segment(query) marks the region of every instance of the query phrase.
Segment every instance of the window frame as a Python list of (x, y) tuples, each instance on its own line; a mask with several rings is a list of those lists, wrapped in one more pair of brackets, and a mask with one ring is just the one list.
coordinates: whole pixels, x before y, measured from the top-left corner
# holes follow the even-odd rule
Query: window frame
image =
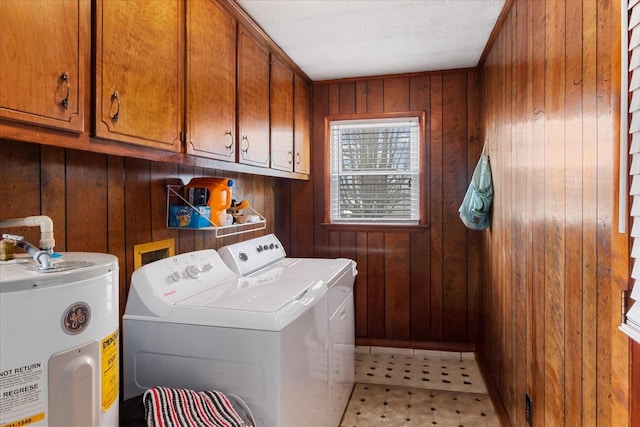
[[(426, 111), (400, 111), (402, 112), (328, 115), (324, 118), (324, 220), (321, 226), (329, 231), (361, 231), (384, 232), (397, 232), (401, 231), (412, 232), (423, 232), (429, 228), (428, 220), (429, 216), (428, 208), (429, 193), (430, 193), (427, 181), (427, 172), (429, 147), (426, 130)], [(418, 177), (420, 186), (418, 206), (419, 210), (418, 224), (352, 222), (347, 223), (339, 222), (331, 222), (331, 181), (332, 177), (331, 162), (331, 123), (335, 121), (400, 119), (418, 118), (419, 153), (420, 151)]]

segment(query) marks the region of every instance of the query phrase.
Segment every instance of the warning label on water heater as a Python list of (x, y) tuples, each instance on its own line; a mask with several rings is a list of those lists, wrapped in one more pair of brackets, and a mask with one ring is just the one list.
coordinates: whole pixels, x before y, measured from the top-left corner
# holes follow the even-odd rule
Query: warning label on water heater
[(36, 362), (0, 370), (0, 426), (24, 426), (40, 420), (44, 418), (43, 395), (46, 386), (44, 375), (44, 367), (42, 362)]
[(102, 410), (107, 411), (117, 399), (119, 391), (119, 331), (117, 330), (101, 341), (101, 355), (102, 377)]

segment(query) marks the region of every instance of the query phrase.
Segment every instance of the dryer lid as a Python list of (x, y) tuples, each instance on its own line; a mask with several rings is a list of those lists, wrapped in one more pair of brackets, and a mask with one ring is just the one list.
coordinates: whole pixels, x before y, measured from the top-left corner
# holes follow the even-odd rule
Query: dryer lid
[(346, 259), (301, 258), (284, 258), (247, 276), (249, 277), (261, 277), (266, 278), (270, 277), (276, 280), (301, 279), (312, 278), (324, 281), (329, 289), (337, 279), (346, 272), (352, 273), (354, 261)]

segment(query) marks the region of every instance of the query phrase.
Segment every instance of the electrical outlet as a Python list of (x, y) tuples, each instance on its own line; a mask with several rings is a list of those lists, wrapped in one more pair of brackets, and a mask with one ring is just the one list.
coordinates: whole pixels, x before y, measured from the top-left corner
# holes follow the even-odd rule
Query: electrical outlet
[(526, 420), (529, 426), (532, 426), (532, 400), (528, 393), (526, 393), (525, 396), (525, 412)]

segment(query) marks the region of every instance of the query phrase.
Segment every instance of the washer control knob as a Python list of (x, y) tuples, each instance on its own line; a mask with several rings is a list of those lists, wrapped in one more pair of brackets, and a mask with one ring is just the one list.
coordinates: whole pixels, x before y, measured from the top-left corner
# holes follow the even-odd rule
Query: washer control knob
[(185, 270), (189, 277), (196, 279), (200, 276), (201, 270), (200, 268), (195, 265), (189, 265)]
[(269, 247), (266, 243), (263, 247), (264, 250), (268, 250), (269, 248)]
[(211, 263), (207, 263), (202, 266), (202, 271), (207, 272), (212, 270), (213, 269), (213, 265)]
[(243, 252), (245, 251), (240, 251), (238, 255), (239, 259), (244, 262), (247, 262), (249, 258), (247, 253)]
[(258, 253), (262, 252), (263, 249), (261, 245), (260, 244), (257, 248)]
[(178, 271), (174, 271), (169, 277), (175, 282), (179, 282), (182, 277), (182, 276)]
[(274, 249), (275, 246), (274, 243), (271, 243), (269, 246), (270, 249)]

